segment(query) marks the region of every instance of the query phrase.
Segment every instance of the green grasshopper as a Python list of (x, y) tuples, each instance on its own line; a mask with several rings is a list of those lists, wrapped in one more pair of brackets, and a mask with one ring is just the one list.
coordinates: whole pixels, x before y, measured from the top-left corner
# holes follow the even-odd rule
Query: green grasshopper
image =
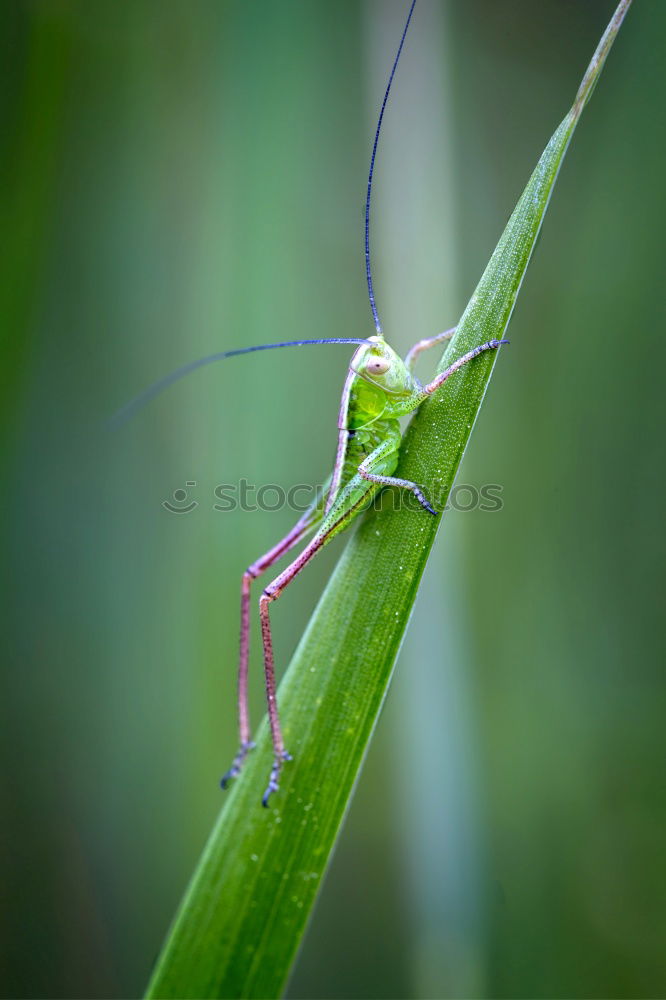
[(385, 341), (380, 331), (354, 353), (342, 394), (338, 424), (338, 444), (333, 472), (324, 490), (325, 502), (311, 506), (286, 536), (247, 569), (242, 577), (240, 652), (238, 683), (240, 747), (231, 767), (221, 780), (223, 789), (239, 774), (247, 754), (253, 747), (248, 710), (248, 668), (251, 583), (315, 529), (315, 534), (295, 560), (265, 588), (259, 600), (268, 711), (274, 752), (274, 762), (262, 803), (267, 806), (270, 795), (279, 789), (278, 781), (283, 763), (291, 758), (284, 744), (277, 707), (275, 673), (269, 607), (320, 550), (338, 534), (345, 530), (382, 487), (393, 486), (411, 492), (430, 515), (436, 514), (418, 484), (392, 475), (398, 466), (401, 432), (398, 418), (412, 412), (460, 368), (486, 350), (495, 349), (507, 341), (492, 340), (469, 351), (426, 385), (422, 385), (413, 373), (413, 364), (419, 353), (450, 338), (455, 331), (451, 330), (415, 344), (403, 361)]
[(165, 377), (121, 410), (113, 420), (116, 424), (184, 374), (208, 363), (241, 354), (282, 347), (332, 343), (357, 345), (344, 385), (338, 417), (338, 443), (333, 470), (319, 500), (315, 501), (283, 539), (246, 569), (242, 577), (240, 643), (238, 678), (238, 710), (240, 745), (231, 767), (220, 781), (223, 789), (240, 773), (248, 753), (253, 748), (248, 703), (248, 676), (251, 584), (314, 531), (312, 538), (292, 563), (263, 590), (259, 600), (267, 705), (275, 761), (262, 802), (267, 807), (271, 794), (278, 791), (282, 765), (291, 758), (284, 744), (277, 706), (274, 658), (269, 607), (327, 543), (347, 528), (384, 487), (391, 486), (411, 492), (429, 515), (437, 515), (419, 484), (394, 476), (399, 461), (401, 438), (399, 418), (413, 412), (452, 375), (483, 352), (497, 348), (507, 340), (491, 340), (466, 353), (424, 386), (412, 371), (420, 353), (453, 337), (455, 328), (415, 343), (403, 361), (384, 339), (375, 301), (370, 262), (370, 203), (377, 146), (388, 97), (416, 2), (412, 1), (387, 84), (377, 124), (371, 156), (365, 210), (365, 260), (368, 291), (376, 334), (366, 339), (346, 338), (295, 341), (279, 344), (261, 345), (212, 355), (189, 364)]

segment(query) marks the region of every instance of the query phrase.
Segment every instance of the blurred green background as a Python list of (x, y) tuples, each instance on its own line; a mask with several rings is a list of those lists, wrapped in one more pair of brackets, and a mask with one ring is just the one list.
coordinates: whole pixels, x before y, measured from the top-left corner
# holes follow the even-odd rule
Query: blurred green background
[[(238, 358), (190, 376), (113, 435), (103, 429), (104, 418), (156, 377), (205, 353), (272, 340), (371, 333), (361, 256), (364, 185), (376, 113), (406, 11), (406, 0), (229, 0), (114, 3), (109, 0), (21, 0), (2, 5), (2, 261), (1, 304), (6, 638), (2, 706), (2, 990), (11, 997), (137, 997), (220, 805), (217, 781), (234, 753), (239, 574), (291, 525), (293, 512), (214, 511), (217, 483), (316, 483), (326, 475), (334, 452), (337, 402), (349, 352), (335, 347)], [(503, 486), (502, 512), (451, 512), (444, 520), (385, 711), (289, 989), (291, 998), (654, 997), (666, 994), (663, 618), (664, 231), (666, 4), (635, 3), (568, 155), (539, 245), (459, 481)], [(571, 103), (584, 68), (612, 12), (612, 0), (419, 0), (381, 139), (373, 229), (376, 291), (387, 337), (401, 349), (456, 322), (545, 143)], [(285, 664), (340, 548), (328, 549), (274, 615), (278, 660)], [(185, 483), (196, 510), (172, 515), (161, 506)], [(264, 710), (255, 632), (253, 695), (255, 718)]]

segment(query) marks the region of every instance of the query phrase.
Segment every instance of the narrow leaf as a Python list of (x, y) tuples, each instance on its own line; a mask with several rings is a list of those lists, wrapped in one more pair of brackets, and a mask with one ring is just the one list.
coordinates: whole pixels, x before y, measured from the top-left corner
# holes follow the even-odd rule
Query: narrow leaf
[[(266, 811), (260, 804), (271, 762), (270, 739), (264, 722), (258, 737), (258, 746), (225, 803), (160, 956), (147, 992), (150, 997), (276, 997), (282, 991), (342, 822), (383, 701), (439, 520), (418, 509), (396, 509), (398, 496), (386, 490), (379, 510), (369, 511), (348, 544), (310, 622), (278, 691), (286, 742), (295, 759), (284, 768), (280, 791)], [(504, 335), (566, 150), (631, 1), (622, 0), (592, 60), (572, 108), (550, 140), (459, 323), (458, 330), (443, 359), (442, 368), (474, 346)], [(406, 433), (398, 474), (423, 484), (440, 510), (450, 490), (499, 352), (488, 352), (464, 368), (421, 408)]]

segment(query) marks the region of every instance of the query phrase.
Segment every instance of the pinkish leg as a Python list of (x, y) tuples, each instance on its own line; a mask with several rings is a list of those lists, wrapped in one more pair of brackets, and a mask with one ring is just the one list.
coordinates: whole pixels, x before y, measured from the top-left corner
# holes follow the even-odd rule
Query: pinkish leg
[(510, 343), (505, 339), (493, 339), (471, 350), (449, 366), (445, 371), (435, 377), (433, 381), (423, 387), (423, 392), (431, 396), (449, 377), (470, 361), (485, 351), (499, 348), (501, 345)]
[(252, 580), (256, 579), (296, 545), (314, 525), (320, 515), (321, 508), (312, 507), (308, 510), (286, 536), (244, 572), (241, 585), (241, 613), (238, 684), (239, 749), (230, 767), (221, 780), (221, 788), (226, 788), (231, 780), (239, 774), (248, 753), (255, 745), (252, 741), (249, 716), (248, 695), (249, 636), (250, 626), (250, 594)]
[(423, 351), (451, 339), (455, 333), (456, 329), (455, 327), (430, 338), (423, 339), (414, 344), (408, 353), (405, 358), (405, 364), (410, 372), (412, 370), (418, 356)]
[(259, 604), (264, 654), (264, 661), (268, 714), (274, 752), (274, 762), (267, 788), (262, 799), (262, 804), (267, 808), (270, 795), (279, 789), (278, 782), (283, 763), (292, 759), (284, 745), (277, 705), (274, 657), (269, 612), (269, 605), (279, 597), (286, 588), (299, 574), (320, 549), (351, 520), (355, 510), (362, 506), (368, 495), (367, 491), (357, 497), (351, 506), (342, 505), (337, 515), (329, 514), (313, 538), (291, 564), (267, 586), (260, 598)]
[(279, 789), (278, 779), (284, 762), (292, 759), (290, 754), (285, 750), (277, 706), (274, 658), (270, 621), (268, 608), (270, 603), (278, 598), (282, 592), (326, 542), (334, 526), (325, 533), (318, 533), (295, 560), (265, 589), (259, 600), (264, 657), (266, 691), (269, 721), (274, 752), (274, 762), (266, 791), (262, 799), (262, 804), (267, 808), (270, 795)]

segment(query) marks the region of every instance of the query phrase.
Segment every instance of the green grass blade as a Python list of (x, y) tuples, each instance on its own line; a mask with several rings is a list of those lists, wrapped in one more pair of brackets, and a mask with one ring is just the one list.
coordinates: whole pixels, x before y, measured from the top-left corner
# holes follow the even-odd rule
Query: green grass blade
[[(394, 497), (388, 490), (380, 510), (369, 512), (348, 544), (292, 660), (278, 693), (287, 744), (296, 759), (284, 769), (280, 791), (267, 811), (259, 805), (272, 760), (266, 724), (259, 733), (257, 750), (228, 796), (157, 963), (148, 991), (149, 997), (277, 997), (283, 989), (344, 815), (386, 691), (439, 520), (419, 510), (392, 510)], [(623, 0), (597, 49), (572, 108), (548, 144), (465, 311), (442, 366), (472, 347), (505, 332), (567, 147), (631, 0)], [(498, 354), (489, 351), (448, 381), (441, 392), (422, 407), (406, 434), (399, 474), (423, 484), (440, 508), (449, 493)]]

